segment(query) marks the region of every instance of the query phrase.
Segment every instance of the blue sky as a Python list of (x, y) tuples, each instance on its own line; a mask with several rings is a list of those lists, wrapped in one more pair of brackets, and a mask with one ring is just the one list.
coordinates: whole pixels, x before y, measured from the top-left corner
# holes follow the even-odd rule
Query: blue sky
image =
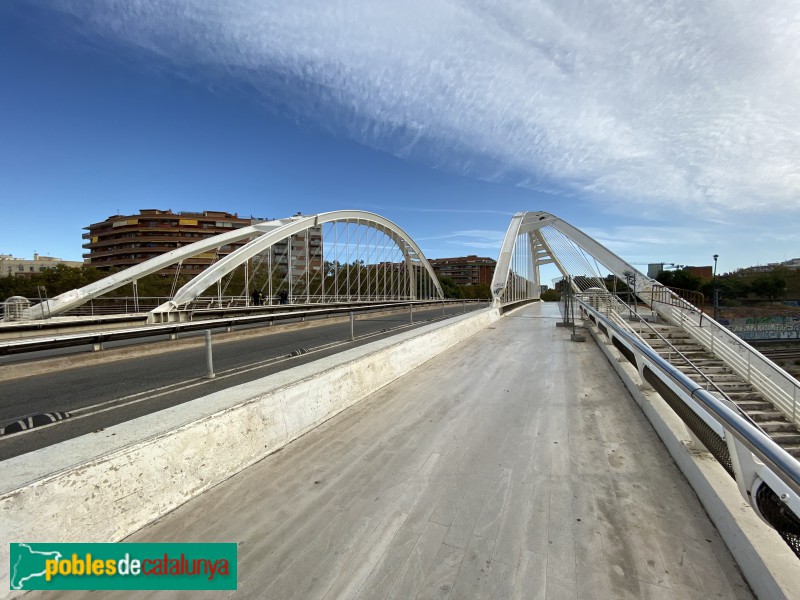
[(473, 253), (495, 257), (511, 214), (525, 210), (547, 210), (583, 229), (629, 261), (705, 265), (718, 253), (720, 271), (800, 257), (797, 229), (800, 222), (800, 28), (792, 2), (648, 3), (626, 0), (593, 9), (576, 0), (484, 3), (478, 0), (337, 1), (64, 0), (34, 3), (11, 0), (0, 7), (0, 193), (3, 201), (0, 252), (28, 258), (35, 252), (80, 260), (82, 227), (117, 213), (130, 214), (142, 209), (221, 210), (265, 218), (356, 207), (382, 214), (408, 231), (430, 258)]

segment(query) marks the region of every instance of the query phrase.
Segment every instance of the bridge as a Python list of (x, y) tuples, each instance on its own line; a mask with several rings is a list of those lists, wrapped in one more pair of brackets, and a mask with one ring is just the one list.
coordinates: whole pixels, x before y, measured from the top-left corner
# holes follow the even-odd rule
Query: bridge
[[(244, 596), (318, 598), (691, 598), (800, 597), (800, 480), (797, 381), (702, 312), (692, 300), (659, 285), (575, 227), (546, 212), (516, 214), (503, 241), (492, 286), (493, 305), (356, 347), (170, 408), (4, 461), (0, 528), (10, 540), (115, 541), (236, 541), (239, 545), (239, 593)], [(350, 259), (326, 261), (343, 267), (311, 269), (266, 280), (289, 288), (302, 304), (435, 300), (442, 292), (420, 249), (396, 226), (373, 216), (344, 211), (275, 222), (251, 232), (250, 248), (150, 310), (151, 323), (184, 323), (198, 317), (198, 300), (248, 310), (246, 293), (233, 300), (220, 291), (235, 268), (247, 269), (248, 292), (255, 259), (280, 240), (318, 226), (373, 229), (380, 242), (362, 244), (368, 256), (348, 278), (345, 265), (361, 260), (362, 242), (342, 244)], [(130, 283), (161, 263), (29, 309), (26, 318), (45, 317), (100, 290)], [(541, 281), (548, 268), (560, 274), (563, 302), (538, 302)], [(325, 263), (300, 252), (306, 265)], [(216, 285), (218, 294), (205, 299), (200, 294)], [(323, 242), (321, 253), (342, 257)]]

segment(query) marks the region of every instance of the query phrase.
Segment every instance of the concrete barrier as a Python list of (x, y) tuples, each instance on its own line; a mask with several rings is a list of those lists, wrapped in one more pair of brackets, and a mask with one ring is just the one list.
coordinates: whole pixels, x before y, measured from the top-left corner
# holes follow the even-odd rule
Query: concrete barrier
[[(661, 396), (640, 379), (638, 372), (604, 336), (587, 320), (586, 327), (654, 428), (675, 462), (694, 490), (757, 597), (764, 599), (800, 599), (800, 562), (775, 530), (761, 520), (740, 494), (735, 482), (709, 452), (694, 445), (689, 430)], [(682, 517), (676, 514), (676, 522)]]
[[(116, 542), (180, 505), (258, 461), (401, 376), (501, 318), (498, 310), (491, 308), (467, 314), (381, 340), (90, 434), (2, 462), (0, 469), (0, 565), (9, 565), (9, 542)], [(9, 593), (9, 571), (0, 568), (0, 594)]]

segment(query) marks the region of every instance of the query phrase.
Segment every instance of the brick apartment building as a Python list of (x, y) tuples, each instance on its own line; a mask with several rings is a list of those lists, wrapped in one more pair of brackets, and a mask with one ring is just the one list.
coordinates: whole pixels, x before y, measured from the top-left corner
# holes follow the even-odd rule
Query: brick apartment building
[[(171, 210), (143, 209), (136, 215), (113, 215), (104, 221), (84, 227), (89, 232), (82, 234), (86, 241), (82, 247), (89, 251), (84, 254), (84, 264), (101, 269), (131, 267), (165, 253), (213, 236), (251, 225), (259, 219), (244, 218), (223, 211), (177, 212)], [(312, 271), (320, 268), (322, 263), (322, 230), (319, 226), (291, 237), (291, 252), (293, 260), (293, 277), (303, 273), (307, 261)], [(182, 272), (199, 273), (217, 260), (233, 252), (247, 243), (247, 238), (183, 260)], [(272, 246), (272, 268), (277, 275), (287, 275), (289, 244), (286, 239)], [(170, 267), (163, 272), (173, 272), (175, 267)], [(306, 261), (306, 250), (312, 260)], [(266, 263), (266, 257), (259, 262)]]
[[(220, 211), (186, 212), (174, 213), (170, 210), (143, 209), (136, 215), (114, 215), (101, 222), (92, 224), (84, 228), (89, 231), (81, 236), (87, 241), (82, 246), (89, 251), (84, 254), (84, 263), (100, 269), (116, 268), (128, 268), (165, 253), (215, 235), (250, 225), (251, 219)], [(214, 250), (183, 261), (182, 270), (199, 272), (204, 269), (218, 257)], [(219, 256), (225, 256), (245, 244), (249, 240), (242, 240), (220, 249)]]
[(491, 283), (496, 263), (494, 259), (486, 257), (479, 257), (475, 255), (461, 257), (428, 259), (437, 276), (450, 278), (458, 285), (465, 286)]

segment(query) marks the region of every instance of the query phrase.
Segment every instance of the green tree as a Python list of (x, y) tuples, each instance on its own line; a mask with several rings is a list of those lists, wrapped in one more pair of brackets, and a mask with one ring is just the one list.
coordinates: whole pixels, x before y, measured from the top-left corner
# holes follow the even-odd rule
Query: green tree
[(660, 271), (656, 278), (659, 282), (668, 287), (692, 291), (698, 291), (701, 286), (701, 279), (685, 269), (670, 271)]
[(445, 298), (452, 299), (462, 298), (463, 296), (462, 288), (456, 284), (452, 278), (445, 276), (441, 276), (438, 278)]
[(460, 286), (460, 290), (462, 294), (460, 297), (467, 299), (487, 299), (491, 298), (491, 292), (489, 284), (473, 284), (475, 285), (464, 286)]
[(773, 302), (780, 298), (785, 294), (786, 286), (786, 280), (778, 275), (771, 273), (771, 274), (758, 277), (753, 280), (750, 287), (753, 293), (762, 298), (766, 298), (769, 302)]
[(561, 293), (554, 289), (549, 289), (542, 292), (541, 297), (542, 301), (560, 301), (561, 297)]

